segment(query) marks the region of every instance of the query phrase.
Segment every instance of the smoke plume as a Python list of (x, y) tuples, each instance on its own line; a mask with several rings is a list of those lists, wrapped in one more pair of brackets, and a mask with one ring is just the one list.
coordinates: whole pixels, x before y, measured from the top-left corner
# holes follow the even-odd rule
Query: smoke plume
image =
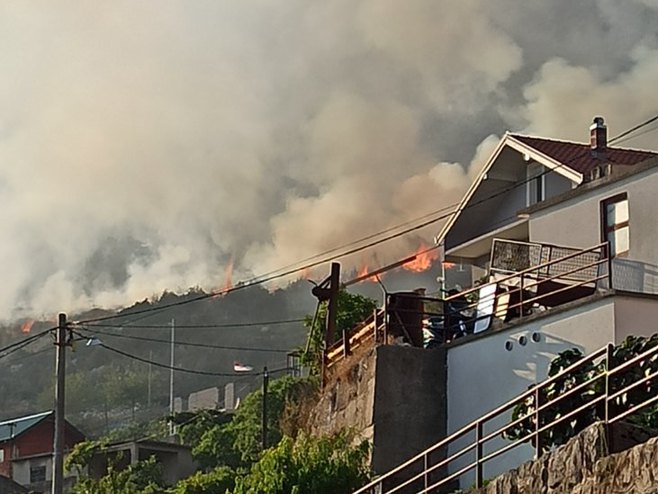
[[(656, 113), (658, 69), (658, 3), (654, 0), (562, 0), (520, 3), (509, 0), (329, 0), (324, 2), (255, 0), (195, 1), (186, 0), (89, 2), (74, 0), (56, 3), (38, 0), (0, 4), (0, 257), (3, 277), (0, 286), (0, 318), (127, 303), (163, 291), (199, 286), (210, 289), (223, 286), (229, 264), (235, 281), (264, 273), (457, 202), (499, 135), (509, 129), (585, 141), (591, 116), (604, 114), (613, 134)], [(436, 226), (379, 247), (369, 254), (385, 264), (408, 254), (438, 231)], [(658, 148), (650, 132), (627, 145)]]

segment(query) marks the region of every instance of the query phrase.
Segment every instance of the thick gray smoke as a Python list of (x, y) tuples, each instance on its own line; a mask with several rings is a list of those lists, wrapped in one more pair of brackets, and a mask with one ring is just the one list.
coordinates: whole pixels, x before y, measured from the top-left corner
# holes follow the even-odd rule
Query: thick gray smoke
[[(90, 1), (3, 2), (0, 6), (0, 258), (0, 318), (130, 302), (166, 290), (222, 286), (227, 265), (235, 262), (234, 281), (271, 270), (456, 202), (498, 136), (508, 129), (585, 141), (591, 116), (604, 114), (612, 134), (656, 113), (658, 69), (657, 0), (566, 0), (517, 2), (509, 0), (330, 0), (318, 3), (301, 0), (202, 1), (172, 0), (95, 2)], [(431, 240), (438, 226), (377, 249), (378, 263), (390, 262)], [(657, 148), (656, 135), (648, 134), (628, 144)]]

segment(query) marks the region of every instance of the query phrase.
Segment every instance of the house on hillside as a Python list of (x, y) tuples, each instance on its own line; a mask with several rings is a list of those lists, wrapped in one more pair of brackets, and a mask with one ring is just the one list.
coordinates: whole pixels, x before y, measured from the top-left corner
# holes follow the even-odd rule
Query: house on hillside
[[(41, 413), (7, 420), (0, 422), (0, 475), (11, 479), (17, 483), (26, 487), (32, 492), (50, 492), (52, 479), (54, 422), (54, 412), (49, 411)], [(68, 450), (79, 442), (86, 440), (84, 434), (67, 421), (65, 425), (64, 440), (65, 449)], [(65, 483), (70, 485), (74, 478), (65, 478)]]
[(191, 447), (175, 443), (146, 439), (120, 442), (107, 445), (93, 455), (88, 466), (88, 475), (92, 478), (100, 478), (107, 474), (110, 465), (115, 469), (121, 470), (140, 461), (149, 460), (152, 456), (162, 467), (162, 479), (165, 485), (173, 485), (180, 480), (192, 475), (197, 469), (197, 465), (191, 454)]
[[(598, 116), (590, 127), (590, 144), (510, 134), (504, 136), (462, 200), (457, 212), (435, 239), (443, 246), (444, 260), (470, 266), (479, 282), (451, 296), (447, 300), (469, 300), (469, 307), (456, 316), (468, 334), (447, 343), (447, 433), (452, 433), (545, 378), (550, 361), (563, 350), (574, 347), (587, 354), (611, 342), (618, 344), (629, 335), (649, 335), (658, 332), (658, 196), (658, 153), (610, 146), (604, 121)], [(489, 477), (528, 458), (533, 453), (520, 447), (509, 464), (502, 463), (485, 474)]]
[[(488, 457), (495, 450), (505, 452), (487, 459), (479, 479), (491, 478), (532, 458), (536, 450), (527, 442), (512, 445), (496, 431), (512, 414), (506, 408), (488, 430), (466, 427), (546, 378), (550, 362), (562, 351), (576, 347), (585, 355), (632, 335), (647, 336), (658, 332), (658, 201), (658, 153), (610, 146), (604, 120), (597, 116), (591, 126), (589, 144), (506, 133), (463, 198), (458, 209), (436, 238), (444, 262), (457, 263), (473, 273), (469, 287), (451, 287), (444, 300), (426, 296), (424, 290), (386, 294), (384, 306), (324, 350), (325, 389), (316, 410), (315, 431), (328, 433), (340, 427), (352, 427), (373, 443), (371, 467), (388, 487), (416, 482), (425, 486), (437, 477), (468, 487), (475, 482), (475, 472), (468, 469), (475, 456)], [(477, 449), (471, 443), (476, 435), (488, 435), (486, 446)], [(435, 465), (422, 476), (418, 471), (431, 463)], [(440, 460), (444, 454), (452, 457), (449, 464)]]

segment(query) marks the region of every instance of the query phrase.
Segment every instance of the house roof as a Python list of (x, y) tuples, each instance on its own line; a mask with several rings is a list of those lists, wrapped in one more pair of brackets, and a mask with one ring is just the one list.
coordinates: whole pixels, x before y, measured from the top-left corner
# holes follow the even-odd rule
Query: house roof
[[(462, 199), (458, 207), (434, 239), (436, 243), (441, 243), (470, 201), (480, 184), (492, 167), (502, 152), (504, 148), (509, 147), (527, 155), (539, 163), (577, 184), (581, 184), (586, 173), (595, 167), (601, 165), (603, 161), (593, 154), (590, 144), (529, 136), (507, 132), (498, 144), (495, 149)], [(606, 150), (605, 160), (603, 162), (626, 167), (636, 165), (658, 156), (656, 152), (608, 146)]]
[(0, 442), (2, 442), (16, 437), (32, 427), (36, 425), (53, 413), (53, 410), (27, 416), (10, 419), (0, 422)]
[(516, 134), (509, 134), (514, 138), (550, 158), (582, 174), (586, 173), (602, 163), (609, 163), (613, 165), (632, 166), (653, 157), (658, 156), (656, 152), (626, 148), (610, 147), (606, 149), (605, 158), (598, 158), (593, 155), (589, 143), (580, 143), (535, 137)]

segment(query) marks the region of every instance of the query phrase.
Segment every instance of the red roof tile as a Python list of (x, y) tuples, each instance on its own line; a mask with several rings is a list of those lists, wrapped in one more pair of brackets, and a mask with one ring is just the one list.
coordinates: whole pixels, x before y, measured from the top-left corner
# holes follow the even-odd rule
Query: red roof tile
[(658, 155), (658, 153), (654, 152), (624, 148), (608, 147), (604, 158), (598, 158), (594, 156), (589, 144), (561, 141), (514, 134), (510, 135), (515, 139), (532, 147), (539, 152), (582, 174), (587, 173), (596, 166), (606, 163), (623, 166), (633, 166)]

